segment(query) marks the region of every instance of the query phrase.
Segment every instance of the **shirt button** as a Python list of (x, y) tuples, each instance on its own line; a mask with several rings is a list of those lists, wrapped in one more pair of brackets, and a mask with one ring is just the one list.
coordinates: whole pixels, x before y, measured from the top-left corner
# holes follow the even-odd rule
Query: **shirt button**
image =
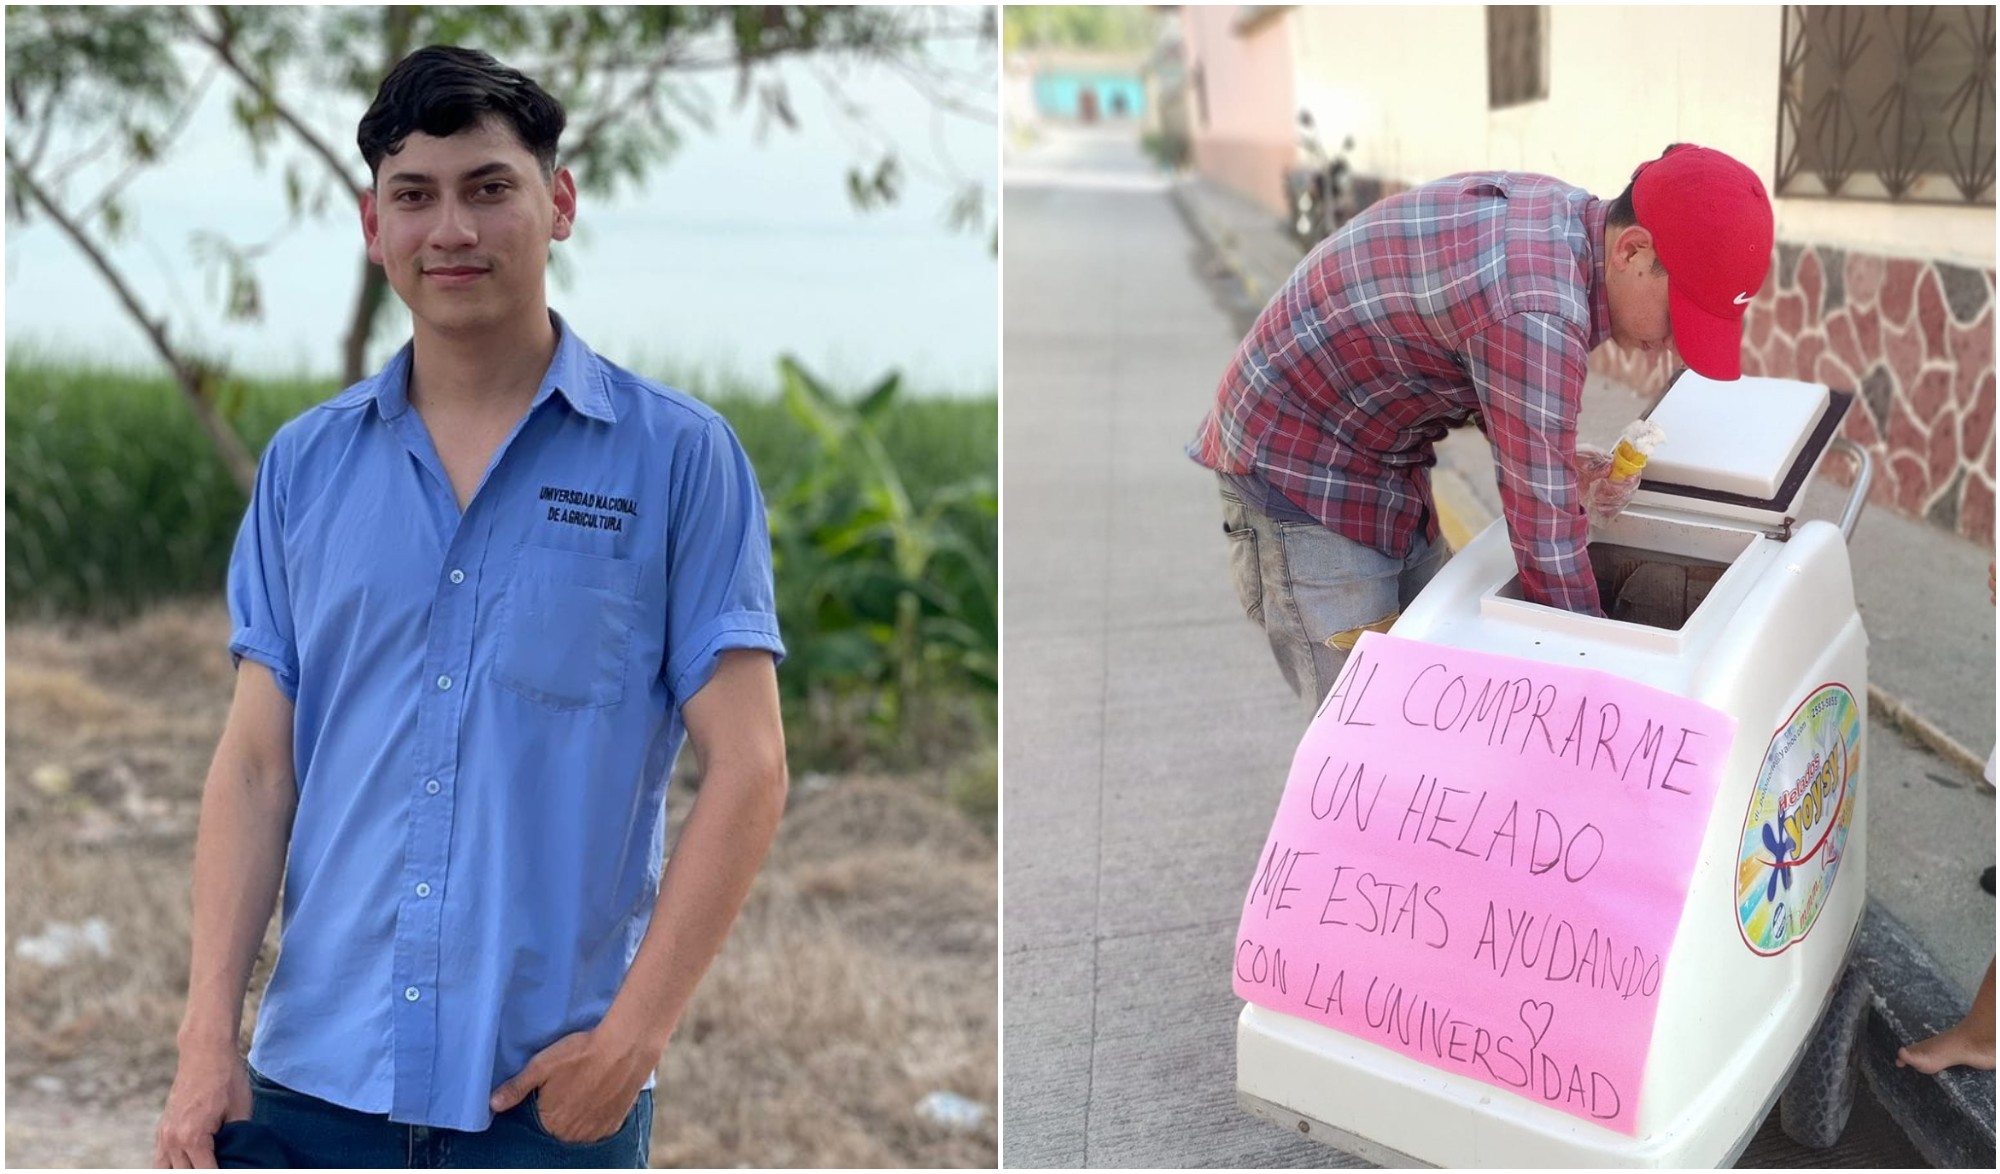
[(426, 782), (425, 789), (428, 794), (434, 795), (438, 794), (441, 789), (441, 785), (437, 779), (431, 779)]
[(416, 887), (416, 892), (419, 897), (428, 897), (431, 892), (431, 887), (426, 883), (419, 883)]
[(413, 1002), (418, 1001), (420, 995), (417, 987), (412, 986), (405, 988), (404, 995), (407, 1001)]
[(455, 569), (450, 572), (450, 580), (454, 585), (463, 583), (465, 576), (464, 571)]
[(442, 675), (437, 680), (437, 687), (441, 690), (449, 690), (451, 683), (450, 676)]

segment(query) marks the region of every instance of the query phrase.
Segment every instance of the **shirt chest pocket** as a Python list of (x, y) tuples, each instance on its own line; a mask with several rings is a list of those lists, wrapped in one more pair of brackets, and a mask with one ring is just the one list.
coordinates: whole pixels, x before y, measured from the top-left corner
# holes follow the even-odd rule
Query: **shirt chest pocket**
[(523, 544), (517, 549), (498, 616), (500, 627), (494, 676), (502, 686), (552, 709), (569, 710), (616, 705), (623, 698), (639, 612), (639, 563), (631, 561)]

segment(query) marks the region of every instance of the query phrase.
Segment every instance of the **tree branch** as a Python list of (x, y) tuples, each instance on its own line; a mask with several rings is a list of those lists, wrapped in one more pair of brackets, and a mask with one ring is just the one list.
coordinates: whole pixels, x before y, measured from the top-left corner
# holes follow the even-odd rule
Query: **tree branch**
[(654, 88), (667, 69), (673, 62), (673, 56), (665, 55), (656, 60), (624, 102), (607, 102), (601, 105), (597, 114), (579, 133), (565, 153), (566, 157), (584, 158), (607, 126)]
[(86, 231), (60, 208), (36, 180), (20, 166), (10, 146), (4, 151), (12, 183), (29, 196), (90, 260), (166, 362), (234, 481), (247, 495), (254, 487), (256, 463), (239, 436), (220, 418), (211, 400), (214, 372), (203, 363), (178, 353), (168, 339), (164, 322), (150, 318), (134, 292)]
[(49, 170), (54, 173), (50, 182), (59, 186), (66, 182), (71, 175), (99, 159), (108, 152), (119, 139), (121, 127), (113, 126), (91, 145), (61, 163), (52, 165)]
[[(592, 69), (599, 72), (643, 67), (645, 72), (625, 102), (604, 102), (595, 118), (581, 130), (566, 151), (566, 156), (581, 156), (630, 104), (639, 101), (669, 69), (682, 73), (743, 69), (772, 62), (788, 56), (805, 56), (817, 53), (837, 54), (844, 52), (896, 61), (890, 50), (920, 46), (934, 40), (974, 39), (982, 35), (976, 29), (908, 34), (873, 45), (840, 44), (827, 46), (781, 45), (747, 54), (731, 54), (711, 58), (682, 55), (679, 48), (649, 60), (622, 58), (593, 62)], [(989, 122), (996, 120), (990, 111), (975, 115)]]
[[(351, 385), (361, 379), (366, 359), (366, 349), (389, 290), (385, 270), (371, 262), (364, 253), (361, 265), (361, 277), (346, 333), (342, 342), (342, 375), (344, 384)], [(414, 12), (410, 8), (398, 6), (384, 11), (381, 75), (385, 76), (409, 52), (414, 26)]]
[(893, 72), (900, 77), (923, 97), (939, 108), (987, 125), (998, 125), (997, 115), (992, 109), (976, 105), (943, 92), (936, 76), (924, 72), (907, 61), (892, 58), (887, 63)]
[[(871, 45), (837, 44), (818, 46), (786, 45), (767, 50), (751, 60), (762, 61), (788, 54), (863, 52), (879, 53), (887, 50), (907, 48), (931, 42), (979, 39), (982, 35), (975, 29), (955, 29), (938, 32), (902, 34)], [(675, 59), (671, 64), (676, 70), (709, 70), (732, 69), (742, 64), (743, 59), (731, 51), (715, 56), (686, 55)], [(593, 72), (604, 73), (654, 69), (660, 58), (620, 55), (593, 60), (589, 66)], [(558, 72), (566, 63), (545, 59), (524, 59), (517, 67), (532, 77), (541, 78)]]
[[(46, 105), (38, 122), (35, 140), (30, 150), (28, 161), (29, 166), (39, 168), (47, 148), (55, 121), (55, 113), (60, 101), (60, 93), (53, 87), (48, 93)], [(23, 97), (22, 104), (24, 114), (26, 101)]]
[(299, 118), (266, 86), (249, 71), (236, 56), (227, 17), (217, 11), (216, 18), (221, 30), (212, 32), (193, 19), (188, 22), (193, 37), (212, 51), (220, 62), (271, 109), (276, 115), (306, 146), (310, 152), (319, 157), (351, 194), (357, 199), (367, 190), (354, 180), (341, 159), (322, 138)]
[[(121, 190), (139, 173), (152, 164), (153, 160), (133, 160), (78, 217), (78, 223), (87, 225), (100, 215)], [(184, 131), (215, 75), (212, 64), (180, 110), (157, 145), (156, 154), (162, 154)]]

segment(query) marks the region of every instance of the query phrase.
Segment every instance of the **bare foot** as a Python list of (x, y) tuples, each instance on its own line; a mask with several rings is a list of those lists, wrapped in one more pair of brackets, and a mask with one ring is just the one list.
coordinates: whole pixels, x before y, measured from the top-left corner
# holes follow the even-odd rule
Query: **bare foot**
[(1897, 1051), (1896, 1065), (1912, 1067), (1925, 1074), (1933, 1074), (1946, 1067), (1961, 1065), (1987, 1070), (1995, 1069), (1995, 1041), (1990, 1033), (1981, 1041), (1966, 1022), (1962, 1021), (1948, 1030)]
[(1989, 966), (1967, 1012), (1961, 1020), (1950, 1029), (1908, 1047), (1900, 1048), (1897, 1053), (1897, 1066), (1909, 1066), (1927, 1074), (1933, 1074), (1946, 1067), (1962, 1065), (1990, 1071), (1995, 1068), (1995, 963), (1989, 961)]

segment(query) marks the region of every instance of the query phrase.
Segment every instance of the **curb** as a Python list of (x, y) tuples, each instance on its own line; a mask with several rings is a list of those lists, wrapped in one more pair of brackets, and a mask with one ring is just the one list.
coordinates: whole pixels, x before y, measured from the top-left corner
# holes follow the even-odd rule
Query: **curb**
[(1869, 687), (1870, 712), (1879, 715), (1886, 723), (1909, 739), (1966, 771), (1976, 779), (1979, 790), (1987, 794), (1994, 794), (1994, 785), (1985, 779), (1986, 758), (1977, 755), (1934, 724), (1913, 710), (1909, 704), (1871, 683)]
[(1235, 247), (1235, 236), (1211, 221), (1201, 210), (1197, 201), (1185, 195), (1190, 180), (1178, 177), (1169, 186), (1170, 196), (1185, 218), (1209, 247), (1211, 251), (1242, 287), (1245, 295), (1254, 305), (1261, 306), (1267, 297), (1263, 284), (1242, 262)]
[[(1907, 738), (1970, 774), (1983, 793), (1994, 794), (1994, 786), (1984, 779), (1986, 757), (1979, 756), (1916, 711), (1908, 703), (1871, 683), (1868, 688), (1870, 711)], [(1433, 505), (1448, 545), (1455, 553), (1494, 520), (1495, 516), (1479, 500), (1461, 475), (1441, 464), (1432, 470)], [(1214, 223), (1200, 208), (1199, 201), (1187, 194), (1191, 179), (1178, 178), (1169, 186), (1170, 197), (1193, 229), (1238, 283), (1253, 306), (1263, 306), (1267, 293), (1259, 276), (1251, 272), (1238, 251), (1234, 234)]]
[(1919, 1152), (1937, 1167), (1992, 1168), (1995, 1142), (1994, 1072), (1955, 1067), (1928, 1076), (1894, 1065), (1895, 1051), (1948, 1027), (1962, 1015), (1970, 998), (1937, 965), (1921, 942), (1888, 909), (1872, 898), (1867, 900), (1849, 966), (1864, 975), (1870, 989), (1867, 1029), (1854, 1057), (1871, 1090)]

